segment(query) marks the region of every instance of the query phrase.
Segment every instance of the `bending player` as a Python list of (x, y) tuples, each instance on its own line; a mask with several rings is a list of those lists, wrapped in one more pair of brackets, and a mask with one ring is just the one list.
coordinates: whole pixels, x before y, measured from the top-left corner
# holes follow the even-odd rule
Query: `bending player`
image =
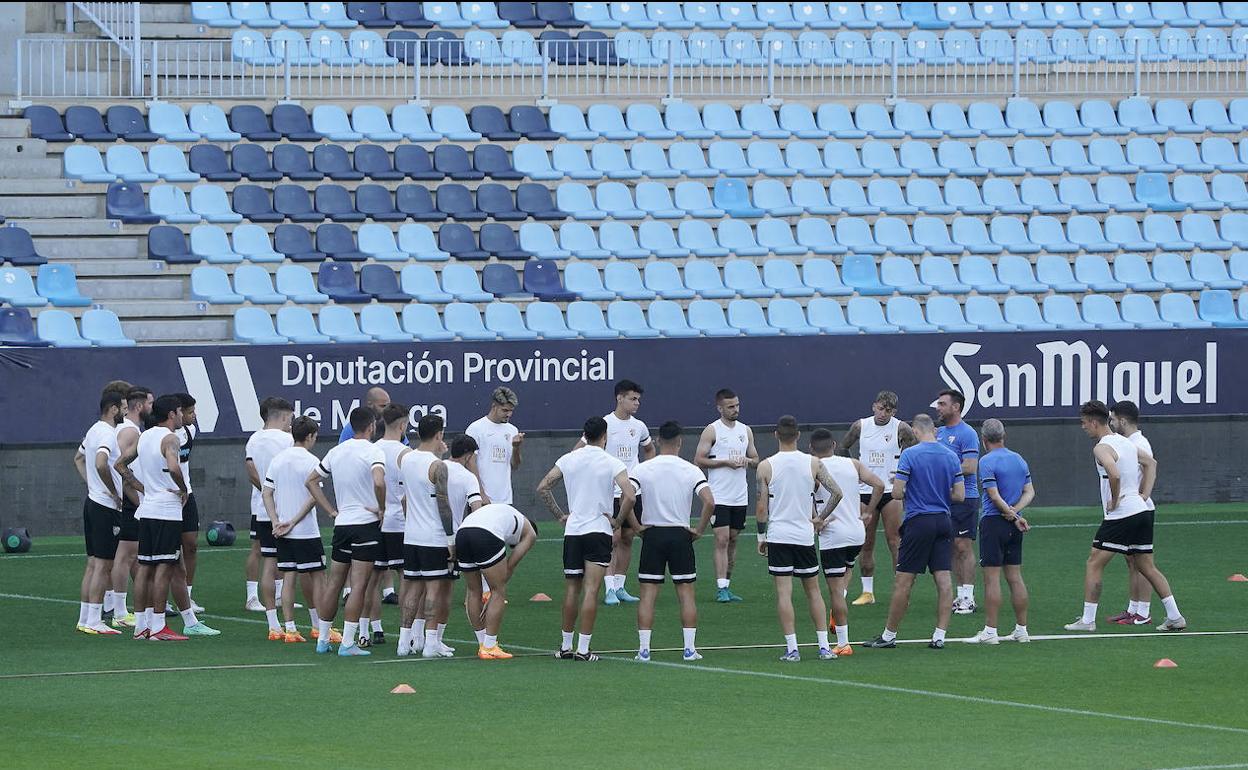
[[(504, 504), (492, 504), (483, 506), (465, 517), (456, 535), (455, 551), (460, 569), (466, 574), (468, 611), (472, 616), (482, 619), (485, 627), (478, 653), (480, 659), (508, 659), (513, 656), (499, 647), (498, 638), (505, 609), (508, 583), (518, 565), (536, 541), (536, 533), (531, 523), (514, 507)], [(482, 602), (482, 572), (491, 585), (490, 602)], [(508, 555), (508, 545), (513, 548)]]
[(705, 471), (716, 504), (713, 524), (714, 538), (714, 561), (718, 602), (743, 601), (729, 589), (734, 566), (739, 534), (744, 529), (748, 504), (747, 485), (747, 468), (757, 467), (759, 460), (751, 427), (739, 422), (740, 400), (731, 389), (722, 389), (714, 396), (720, 419), (704, 428), (695, 452), (694, 464)]

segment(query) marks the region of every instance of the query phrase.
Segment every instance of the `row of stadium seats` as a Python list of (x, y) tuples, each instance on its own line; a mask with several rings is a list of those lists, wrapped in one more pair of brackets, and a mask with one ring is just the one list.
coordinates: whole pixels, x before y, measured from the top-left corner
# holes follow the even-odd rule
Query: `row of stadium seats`
[(40, 307), (50, 304), (60, 307), (83, 307), (91, 304), (91, 299), (81, 294), (78, 289), (75, 271), (71, 265), (59, 265), (43, 264), (38, 269), (37, 291), (28, 271), (18, 267), (0, 267), (0, 302), (21, 307)]
[(38, 317), (38, 330), (27, 307), (0, 308), (0, 345), (78, 347), (132, 347), (138, 344), (124, 333), (117, 315), (111, 310), (96, 308), (85, 311), (81, 319), (81, 333), (73, 316), (66, 311), (53, 309), (43, 310)]
[[(229, 274), (219, 267), (196, 267), (191, 275), (191, 297), (211, 303), (320, 304), (330, 300), (353, 303), (374, 301), (483, 302), (498, 298), (537, 298), (549, 300), (713, 299), (868, 295), (872, 296), (948, 294), (1079, 294), (1091, 292), (1228, 290), (1243, 288), (1247, 254), (1238, 251), (1230, 274), (1221, 258), (1204, 252), (1194, 256), (1189, 274), (1187, 263), (1170, 253), (1155, 260), (1151, 270), (1145, 260), (1122, 254), (1115, 262), (1115, 276), (1104, 258), (1090, 255), (1078, 259), (1073, 274), (1069, 263), (1058, 257), (1041, 257), (1035, 265), (1018, 256), (1003, 256), (995, 266), (984, 258), (968, 258), (955, 266), (946, 258), (923, 259), (916, 274), (914, 262), (898, 257), (884, 258), (879, 272), (871, 256), (846, 256), (840, 271), (829, 259), (813, 258), (799, 266), (785, 259), (767, 259), (761, 272), (750, 260), (730, 259), (720, 268), (708, 260), (690, 260), (681, 269), (669, 262), (648, 262), (641, 271), (631, 262), (610, 262), (602, 269), (585, 262), (568, 262), (561, 276), (554, 260), (535, 259), (525, 262), (522, 273), (506, 263), (487, 263), (479, 274), (470, 264), (450, 263), (437, 273), (428, 265), (407, 265), (398, 273), (385, 264), (363, 264), (357, 277), (352, 263), (343, 261), (322, 262), (315, 277), (302, 265), (284, 265), (276, 271), (276, 286), (266, 269), (253, 264), (235, 267), (232, 287)], [(43, 302), (9, 301), (18, 306), (42, 306)]]
[(840, 29), (977, 29), (1127, 27), (1225, 27), (1248, 23), (1248, 3), (1236, 2), (1011, 2), (989, 3), (945, 2), (837, 2), (833, 3), (731, 2), (714, 3), (494, 2), (358, 2), (354, 3), (298, 2), (192, 2), (191, 18), (194, 22), (220, 28), (352, 28), (357, 26), (462, 29), (536, 28), (651, 29)]
[(51, 107), (32, 104), (22, 115), (31, 122), (31, 136), (53, 142), (96, 141), (220, 141), (313, 141), (458, 142), (530, 140), (625, 141), (636, 139), (830, 139), (899, 139), (1065, 137), (1225, 133), (1241, 134), (1248, 129), (1248, 99), (1197, 99), (1190, 105), (1176, 99), (1161, 99), (1154, 104), (1138, 96), (1113, 104), (1096, 98), (1077, 105), (1056, 99), (1040, 105), (1028, 100), (1009, 100), (1003, 110), (993, 102), (973, 102), (966, 108), (951, 102), (937, 102), (929, 108), (917, 102), (900, 101), (891, 110), (879, 102), (862, 102), (852, 110), (840, 103), (825, 103), (814, 109), (799, 103), (782, 104), (778, 111), (765, 104), (747, 104), (739, 110), (724, 103), (708, 103), (701, 109), (686, 103), (668, 104), (662, 112), (651, 104), (631, 104), (623, 111), (615, 104), (595, 104), (585, 112), (574, 104), (557, 104), (546, 114), (532, 106), (513, 106), (506, 115), (496, 106), (478, 106), (465, 113), (459, 106), (441, 105), (428, 112), (414, 104), (397, 105), (389, 116), (377, 105), (358, 105), (349, 113), (336, 104), (317, 105), (310, 114), (297, 104), (277, 104), (269, 117), (257, 105), (240, 105), (230, 109), (229, 118), (216, 104), (193, 105), (187, 115), (177, 104), (153, 102), (146, 117), (129, 105), (110, 106), (106, 121), (92, 106), (78, 105), (68, 108), (64, 118)]

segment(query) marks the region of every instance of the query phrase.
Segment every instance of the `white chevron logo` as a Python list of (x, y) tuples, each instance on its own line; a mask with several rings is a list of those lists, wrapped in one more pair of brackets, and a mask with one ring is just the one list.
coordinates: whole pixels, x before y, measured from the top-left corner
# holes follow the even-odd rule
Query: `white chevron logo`
[[(259, 413), (259, 402), (247, 360), (244, 356), (221, 356), (220, 360), (241, 430), (248, 433), (256, 431), (264, 426)], [(204, 357), (179, 357), (178, 361), (188, 393), (196, 399), (198, 424), (201, 433), (212, 433), (220, 416), (220, 409)]]

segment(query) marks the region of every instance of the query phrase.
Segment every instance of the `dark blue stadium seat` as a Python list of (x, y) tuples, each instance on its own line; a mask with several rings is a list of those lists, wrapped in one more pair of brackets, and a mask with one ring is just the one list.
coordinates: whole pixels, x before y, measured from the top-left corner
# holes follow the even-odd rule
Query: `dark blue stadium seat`
[(290, 141), (318, 141), (322, 138), (321, 134), (312, 128), (310, 117), (304, 108), (296, 104), (282, 103), (274, 106), (272, 113), (272, 129)]
[(239, 174), (251, 181), (277, 181), (283, 178), (282, 173), (274, 169), (268, 154), (261, 144), (239, 143), (233, 146), (230, 152), (231, 166), (234, 172)]
[(335, 144), (322, 144), (315, 147), (313, 151), (313, 168), (332, 179), (340, 181), (355, 181), (363, 179), (364, 175), (354, 168), (350, 157), (342, 146)]
[(110, 219), (118, 219), (127, 224), (155, 224), (160, 221), (160, 217), (152, 213), (147, 205), (146, 196), (141, 186), (137, 183), (115, 182), (107, 187), (106, 198), (106, 216)]
[(361, 184), (356, 191), (356, 209), (367, 217), (375, 221), (402, 221), (407, 218), (405, 214), (396, 210), (393, 201), (390, 191), (382, 185), (374, 184)]
[(377, 28), (392, 27), (394, 22), (386, 18), (381, 2), (347, 2), (346, 7), (346, 16), (367, 28)]
[(565, 289), (561, 280), (558, 265), (554, 260), (546, 259), (534, 259), (526, 263), (524, 267), (524, 286), (525, 290), (536, 295), (540, 300), (560, 302), (578, 299), (578, 295)]
[(216, 144), (197, 144), (191, 147), (188, 157), (189, 169), (207, 180), (220, 182), (241, 180), (242, 175), (231, 168), (230, 162), (221, 146)]
[(324, 174), (312, 168), (310, 157), (304, 147), (291, 143), (282, 143), (274, 146), (272, 156), (273, 167), (285, 177), (295, 181), (318, 181), (324, 178)]
[(326, 216), (313, 208), (311, 197), (305, 188), (297, 185), (284, 184), (275, 186), (273, 190), (273, 208), (287, 218), (294, 222), (322, 222)]
[(481, 226), (479, 237), (481, 249), (502, 260), (526, 260), (532, 257), (531, 253), (520, 248), (515, 232), (508, 225), (500, 223), (488, 223)]
[(438, 231), (438, 244), (440, 249), (451, 254), (453, 258), (461, 260), (487, 260), (490, 254), (478, 248), (477, 242), (470, 227), (461, 223), (449, 223), (441, 226)]
[(244, 184), (234, 187), (232, 198), (232, 207), (234, 211), (243, 216), (244, 220), (257, 223), (264, 222), (281, 222), (284, 218), (283, 214), (276, 210), (268, 192), (263, 188), (256, 185)]
[(425, 46), (427, 51), (440, 64), (448, 66), (460, 66), (469, 64), (473, 61), (465, 54), (463, 40), (450, 31), (436, 30), (427, 34)]
[(25, 108), (22, 116), (30, 122), (30, 132), (32, 137), (51, 142), (71, 142), (75, 139), (74, 135), (68, 132), (60, 114), (54, 108), (43, 105), (32, 105)]
[(363, 261), (367, 260), (367, 255), (358, 250), (354, 235), (350, 228), (340, 223), (332, 222), (326, 222), (316, 227), (315, 240), (317, 250), (324, 253), (332, 260), (347, 261)]
[(513, 141), (520, 139), (520, 134), (509, 127), (505, 116), (500, 108), (492, 105), (479, 105), (472, 108), (469, 112), (469, 124), (471, 129), (491, 141)]
[(430, 28), (434, 26), (432, 22), (425, 17), (423, 10), (423, 2), (385, 2), (385, 9), (386, 18), (402, 27), (409, 28)]
[(515, 28), (542, 28), (548, 25), (544, 19), (537, 19), (533, 2), (498, 2), (497, 8), (500, 18), (509, 22)]
[(283, 254), (291, 261), (300, 262), (324, 261), (327, 257), (325, 253), (317, 250), (314, 245), (311, 234), (307, 228), (301, 225), (293, 224), (281, 224), (276, 227), (274, 233), (274, 249)]
[(37, 252), (30, 234), (25, 228), (13, 226), (0, 228), (0, 263), (6, 261), (15, 266), (35, 266), (46, 264), (48, 260)]
[(386, 54), (398, 59), (404, 65), (413, 66), (419, 58), (424, 65), (421, 49), (421, 36), (417, 33), (404, 30), (396, 30), (389, 33), (386, 38)]
[(521, 279), (515, 268), (508, 264), (490, 263), (483, 267), (481, 277), (482, 289), (500, 298), (532, 298), (531, 293), (525, 291), (521, 284)]
[(482, 221), (488, 216), (474, 205), (472, 194), (465, 186), (457, 184), (443, 184), (438, 187), (436, 193), (436, 206), (438, 210), (459, 221)]
[(549, 189), (545, 185), (534, 183), (525, 183), (517, 186), (516, 197), (516, 208), (527, 214), (532, 218), (540, 220), (559, 220), (566, 219), (568, 215), (556, 207), (551, 197)]
[(149, 130), (143, 114), (135, 107), (128, 105), (115, 105), (108, 108), (105, 118), (108, 131), (116, 134), (125, 141), (134, 142), (155, 141), (160, 137)]
[(511, 191), (502, 184), (488, 183), (478, 186), (476, 203), (478, 208), (497, 221), (522, 221), (528, 218), (527, 214), (518, 210), (515, 205)]
[(45, 347), (51, 344), (39, 338), (36, 332), (33, 320), (27, 308), (0, 308), (0, 345), (11, 346)]
[(431, 156), (424, 147), (414, 144), (402, 144), (395, 148), (394, 155), (394, 164), (396, 171), (401, 172), (405, 178), (416, 180), (440, 180), (445, 177), (442, 173), (434, 169)]
[(331, 221), (340, 222), (359, 222), (364, 220), (365, 216), (355, 208), (348, 190), (340, 185), (322, 184), (316, 187), (314, 195), (315, 207), (318, 212), (327, 216)]
[(110, 142), (115, 141), (117, 137), (116, 133), (106, 129), (103, 117), (94, 107), (86, 105), (75, 105), (67, 108), (64, 117), (67, 131), (83, 141), (90, 142)]
[(605, 66), (613, 66), (622, 64), (623, 60), (616, 56), (614, 42), (603, 33), (598, 31), (586, 30), (581, 32), (576, 36), (577, 46), (583, 52), (588, 62)]
[(317, 287), (320, 292), (327, 295), (336, 302), (357, 303), (365, 303), (370, 301), (371, 297), (359, 290), (354, 268), (351, 264), (331, 261), (326, 261), (319, 266), (317, 277)]
[(584, 26), (583, 22), (574, 17), (571, 2), (536, 2), (536, 17), (550, 27), (576, 29)]
[(370, 264), (362, 266), (360, 273), (360, 287), (361, 291), (370, 295), (379, 302), (409, 302), (412, 297), (401, 291), (398, 276), (389, 266), (378, 264)]
[(200, 258), (192, 254), (187, 244), (185, 235), (179, 228), (169, 225), (158, 225), (149, 230), (147, 236), (148, 259), (165, 261), (170, 264), (192, 264), (200, 262)]
[(409, 218), (418, 221), (443, 221), (446, 217), (445, 213), (437, 210), (427, 187), (423, 185), (413, 184), (404, 184), (396, 187), (395, 196), (396, 208)]
[(587, 63), (588, 59), (585, 53), (584, 47), (577, 45), (568, 33), (561, 30), (548, 30), (540, 34), (538, 43), (539, 49), (543, 49), (552, 62), (562, 65), (578, 65)]
[(488, 177), (494, 180), (516, 180), (523, 179), (524, 175), (514, 169), (507, 151), (502, 146), (487, 144), (476, 146), (473, 152), (473, 167)]
[(404, 174), (396, 170), (392, 163), (390, 153), (382, 146), (370, 144), (361, 144), (356, 146), (353, 152), (353, 158), (355, 169), (371, 179), (380, 181), (387, 180), (398, 180), (404, 178)]
[(547, 117), (538, 107), (529, 105), (513, 106), (508, 113), (508, 119), (512, 130), (533, 141), (553, 141), (561, 138), (559, 134), (551, 130)]
[(450, 144), (440, 144), (434, 148), (433, 159), (434, 168), (452, 179), (466, 181), (484, 179), (484, 174), (473, 169), (467, 152), (462, 146)]
[(231, 129), (250, 141), (276, 141), (281, 138), (281, 134), (273, 130), (267, 115), (260, 106), (247, 104), (249, 105), (238, 105), (230, 109), (229, 116), (229, 122)]

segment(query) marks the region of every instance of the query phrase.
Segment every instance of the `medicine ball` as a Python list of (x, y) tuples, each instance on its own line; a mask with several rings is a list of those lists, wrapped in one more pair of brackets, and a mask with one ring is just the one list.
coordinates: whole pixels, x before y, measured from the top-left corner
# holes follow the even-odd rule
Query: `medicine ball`
[(3, 531), (2, 538), (3, 550), (8, 553), (24, 553), (30, 550), (32, 545), (32, 540), (26, 528), (8, 528)]
[(208, 544), (212, 546), (230, 546), (234, 544), (236, 537), (235, 528), (231, 523), (224, 521), (215, 521), (207, 529), (205, 535)]

